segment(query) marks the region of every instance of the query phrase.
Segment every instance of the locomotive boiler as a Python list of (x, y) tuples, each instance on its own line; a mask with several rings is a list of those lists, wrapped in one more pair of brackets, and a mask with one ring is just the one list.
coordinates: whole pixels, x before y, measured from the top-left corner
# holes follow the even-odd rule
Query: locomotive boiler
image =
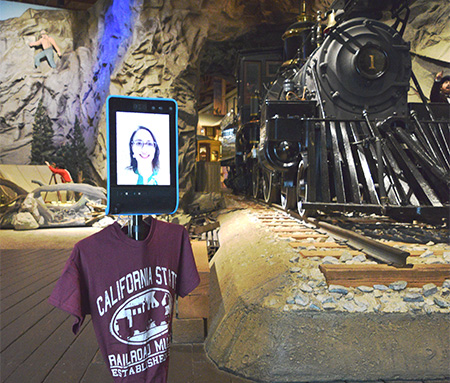
[[(449, 142), (450, 105), (428, 103), (412, 71), (409, 43), (402, 38), (409, 13), (408, 2), (401, 0), (388, 0), (373, 2), (366, 0), (348, 1), (336, 0), (325, 14), (319, 14), (318, 21), (311, 20), (303, 1), (301, 16), (283, 35), (284, 51), (277, 58), (282, 62), (276, 74), (262, 73), (259, 80), (260, 91), (264, 82), (268, 89), (260, 99), (253, 83), (245, 77), (251, 63), (258, 62), (256, 52), (244, 52), (241, 57), (238, 81), (238, 112), (233, 123), (223, 127), (225, 134), (232, 129), (235, 133), (235, 156), (232, 164), (223, 162), (231, 168), (228, 183), (233, 189), (263, 197), (268, 204), (279, 200), (285, 209), (297, 209), (301, 216), (314, 214), (318, 211), (357, 211), (408, 217), (449, 218), (450, 157)], [(421, 103), (408, 103), (407, 96), (412, 79), (422, 98)], [(379, 20), (387, 11), (392, 15), (392, 26)], [(257, 53), (275, 63), (277, 56), (272, 50), (269, 56), (264, 52)], [(329, 25), (322, 26), (324, 19), (329, 21)]]

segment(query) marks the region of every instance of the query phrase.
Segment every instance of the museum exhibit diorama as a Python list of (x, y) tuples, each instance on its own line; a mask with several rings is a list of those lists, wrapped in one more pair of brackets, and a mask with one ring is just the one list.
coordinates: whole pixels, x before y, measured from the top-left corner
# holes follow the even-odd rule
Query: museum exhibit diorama
[[(450, 128), (450, 2), (439, 0), (251, 0), (247, 1), (117, 0), (63, 1), (0, 1), (0, 235), (3, 268), (13, 274), (26, 238), (35, 238), (35, 246), (55, 228), (61, 241), (80, 227), (90, 230), (65, 249), (56, 277), (48, 283), (45, 301), (77, 318), (72, 330), (82, 340), (85, 326), (94, 326), (98, 356), (107, 378), (116, 381), (197, 382), (194, 371), (189, 378), (169, 362), (169, 345), (200, 343), (208, 361), (231, 382), (450, 382)], [(17, 355), (24, 329), (13, 326), (29, 296), (17, 294), (15, 278), (6, 281), (2, 303), (2, 372), (7, 383), (24, 378), (33, 353)], [(34, 377), (42, 382), (66, 367), (62, 355)]]

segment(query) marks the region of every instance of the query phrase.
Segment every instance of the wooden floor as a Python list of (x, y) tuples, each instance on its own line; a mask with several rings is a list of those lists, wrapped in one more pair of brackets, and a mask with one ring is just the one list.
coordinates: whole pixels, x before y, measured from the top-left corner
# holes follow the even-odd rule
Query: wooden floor
[[(0, 383), (74, 383), (78, 382), (89, 383), (113, 383), (99, 351), (92, 324), (89, 317), (76, 337), (71, 330), (74, 319), (64, 312), (51, 306), (47, 300), (70, 254), (71, 249), (43, 250), (19, 250), (0, 250), (1, 289), (0, 294), (0, 338), (1, 360)], [(206, 356), (202, 343), (172, 344), (169, 368), (169, 383), (250, 383), (250, 381), (218, 370)], [(435, 381), (410, 381), (407, 383), (449, 383), (446, 379)]]
[(100, 355), (91, 322), (87, 320), (78, 336), (74, 336), (71, 330), (74, 319), (64, 312), (51, 306), (47, 301), (55, 283), (59, 277), (71, 250), (3, 250), (1, 256), (1, 314), (0, 318), (1, 344), (1, 382), (108, 382), (112, 381)]
[[(5, 383), (31, 383), (35, 382), (54, 383), (109, 383), (113, 381), (104, 363), (97, 344), (92, 324), (89, 317), (76, 337), (71, 330), (74, 319), (64, 312), (51, 306), (47, 301), (53, 287), (60, 275), (71, 250), (41, 250), (0, 250), (1, 289), (0, 324), (1, 371), (0, 382)], [(172, 345), (169, 372), (169, 383), (243, 383), (247, 381), (220, 371), (206, 358), (202, 344)]]

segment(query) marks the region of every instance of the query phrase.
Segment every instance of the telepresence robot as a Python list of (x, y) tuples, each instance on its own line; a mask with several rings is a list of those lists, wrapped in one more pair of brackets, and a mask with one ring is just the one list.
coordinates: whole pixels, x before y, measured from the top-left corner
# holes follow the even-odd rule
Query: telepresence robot
[(179, 197), (178, 178), (178, 132), (177, 119), (178, 109), (176, 101), (172, 99), (152, 98), (140, 98), (121, 96), (110, 96), (107, 101), (107, 164), (108, 168), (107, 203), (106, 214), (123, 215), (132, 215), (128, 235), (137, 240), (143, 240), (148, 232), (148, 226), (143, 220), (143, 214), (171, 214), (177, 210)]

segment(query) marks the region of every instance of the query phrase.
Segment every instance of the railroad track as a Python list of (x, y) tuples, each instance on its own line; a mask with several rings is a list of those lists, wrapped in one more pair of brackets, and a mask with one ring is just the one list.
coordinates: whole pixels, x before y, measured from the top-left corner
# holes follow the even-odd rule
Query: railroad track
[[(309, 218), (303, 220), (294, 212), (286, 212), (279, 206), (273, 205), (269, 206), (259, 201), (241, 201), (262, 224), (271, 230), (278, 238), (288, 241), (290, 246), (296, 250), (301, 257), (314, 260), (319, 260), (321, 272), (325, 275), (328, 285), (358, 286), (363, 285), (389, 285), (395, 282), (407, 282), (409, 287), (422, 287), (426, 285), (447, 286), (450, 282), (450, 245), (448, 239), (448, 230), (444, 228), (435, 228), (418, 223), (412, 224), (405, 224), (381, 217), (363, 217), (350, 219), (327, 217), (327, 222), (323, 219)], [(370, 237), (362, 234), (372, 231), (374, 235)], [(380, 233), (388, 234), (395, 231), (396, 235), (380, 235)], [(362, 230), (367, 225), (370, 230)], [(426, 229), (426, 236), (422, 233)]]

